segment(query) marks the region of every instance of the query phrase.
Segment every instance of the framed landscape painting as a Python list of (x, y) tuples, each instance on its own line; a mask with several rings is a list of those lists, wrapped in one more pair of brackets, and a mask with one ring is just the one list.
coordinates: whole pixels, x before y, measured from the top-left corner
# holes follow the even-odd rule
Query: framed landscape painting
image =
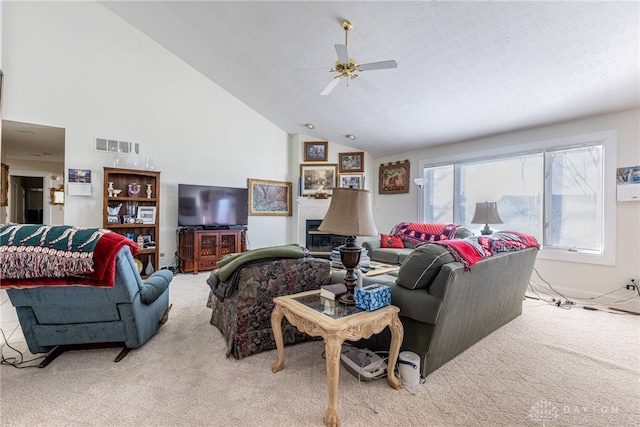
[(364, 152), (347, 152), (345, 153), (339, 153), (339, 173), (347, 173), (364, 172)]
[(406, 161), (385, 164), (381, 164), (379, 170), (379, 194), (392, 194), (409, 193), (410, 164), (409, 160), (404, 160)]
[(335, 164), (316, 165), (312, 164), (300, 164), (301, 191), (301, 195), (306, 196), (318, 193), (322, 193), (331, 194), (336, 184), (336, 177), (337, 165)]
[(304, 142), (304, 162), (319, 161), (328, 161), (328, 142)]
[(249, 215), (260, 216), (292, 216), (292, 182), (273, 181), (248, 178), (249, 204)]
[(339, 188), (345, 188), (364, 189), (364, 174), (339, 174)]

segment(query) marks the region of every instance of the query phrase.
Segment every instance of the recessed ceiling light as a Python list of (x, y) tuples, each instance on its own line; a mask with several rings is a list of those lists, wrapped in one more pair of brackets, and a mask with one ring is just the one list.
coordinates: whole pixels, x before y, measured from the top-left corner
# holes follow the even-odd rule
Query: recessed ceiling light
[(309, 129), (313, 129), (316, 127), (311, 123), (306, 123), (304, 126)]
[(347, 136), (345, 137), (351, 140), (355, 140), (356, 138), (355, 136), (351, 134), (344, 135)]

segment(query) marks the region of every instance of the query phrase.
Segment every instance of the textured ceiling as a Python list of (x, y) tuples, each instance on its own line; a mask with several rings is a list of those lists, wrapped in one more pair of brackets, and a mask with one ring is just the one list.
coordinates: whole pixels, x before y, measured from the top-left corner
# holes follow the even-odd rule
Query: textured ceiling
[[(377, 157), (425, 147), (603, 113), (626, 110), (640, 106), (639, 39), (639, 2), (398, 2), (302, 1), (273, 2), (167, 1), (123, 2), (105, 1), (101, 3), (284, 130), (292, 134), (301, 133), (363, 149)], [(359, 63), (396, 59), (398, 69), (362, 72), (360, 77), (378, 89), (374, 95), (364, 90), (356, 79), (347, 87), (342, 83), (326, 97), (319, 94), (333, 76), (328, 71), (337, 59), (333, 44), (344, 44), (344, 32), (340, 23), (346, 18), (355, 25), (348, 38), (349, 55)], [(316, 126), (312, 132), (303, 127), (308, 121)], [(357, 135), (354, 142), (345, 139), (345, 134)]]
[[(640, 58), (639, 3), (606, 1), (508, 2), (300, 1), (288, 2), (152, 1), (100, 1), (103, 5), (179, 57), (289, 134), (301, 133), (365, 150), (376, 158), (416, 149), (599, 114), (640, 107)], [(347, 86), (342, 83), (326, 97), (319, 94), (334, 76), (328, 71), (337, 60), (334, 44), (344, 44), (344, 32), (340, 23), (346, 18), (355, 25), (348, 38), (349, 55), (359, 63), (396, 59), (398, 69), (367, 71)], [(374, 95), (363, 89), (360, 78), (378, 89)], [(308, 121), (315, 125), (314, 131), (303, 128)], [(346, 140), (346, 133), (356, 135), (356, 141)]]

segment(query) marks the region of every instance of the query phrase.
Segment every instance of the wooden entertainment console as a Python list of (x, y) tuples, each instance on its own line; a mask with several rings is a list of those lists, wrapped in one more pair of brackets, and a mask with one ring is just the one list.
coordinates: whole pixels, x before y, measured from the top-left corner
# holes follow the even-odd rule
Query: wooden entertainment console
[(185, 229), (179, 231), (179, 250), (178, 255), (181, 261), (181, 268), (183, 272), (192, 272), (197, 275), (199, 271), (212, 270), (216, 268), (216, 263), (226, 255), (246, 251), (246, 230), (189, 230)]

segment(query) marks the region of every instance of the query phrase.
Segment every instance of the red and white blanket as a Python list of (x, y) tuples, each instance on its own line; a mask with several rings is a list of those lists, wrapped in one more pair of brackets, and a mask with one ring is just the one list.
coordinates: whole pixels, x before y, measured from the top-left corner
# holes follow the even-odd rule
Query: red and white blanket
[(115, 282), (115, 261), (118, 253), (122, 247), (128, 246), (134, 255), (140, 250), (133, 241), (123, 236), (105, 229), (62, 226), (8, 224), (0, 227), (0, 288), (19, 288), (41, 286), (79, 285), (105, 287), (113, 287)]
[(412, 244), (417, 247), (424, 244), (444, 240), (453, 239), (457, 231), (462, 226), (454, 224), (416, 223), (401, 222), (394, 227), (390, 235), (398, 236), (402, 240)]
[(524, 233), (513, 231), (499, 231), (489, 235), (473, 236), (462, 239), (446, 240), (433, 243), (445, 246), (457, 261), (463, 263), (466, 270), (470, 270), (471, 266), (481, 260), (501, 252), (516, 251), (531, 247), (539, 247), (537, 240), (532, 236)]

